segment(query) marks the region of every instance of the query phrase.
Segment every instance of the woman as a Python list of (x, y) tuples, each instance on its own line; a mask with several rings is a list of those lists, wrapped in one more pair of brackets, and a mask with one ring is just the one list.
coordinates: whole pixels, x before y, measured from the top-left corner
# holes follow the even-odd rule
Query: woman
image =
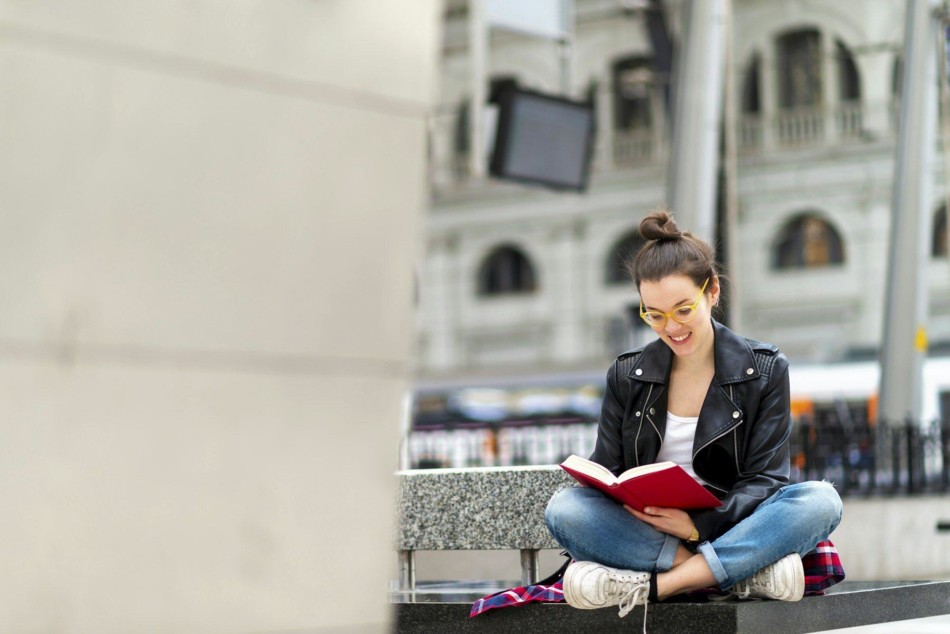
[(798, 601), (804, 593), (804, 575), (800, 557), (828, 537), (840, 521), (842, 506), (834, 487), (825, 482), (789, 483), (790, 402), (787, 359), (775, 346), (742, 338), (711, 318), (711, 312), (721, 298), (714, 251), (707, 243), (679, 230), (667, 211), (649, 214), (639, 226), (646, 243), (629, 266), (641, 298), (640, 314), (660, 339), (619, 357), (609, 369), (593, 459), (616, 474), (640, 465), (671, 459), (722, 500), (720, 508), (698, 511), (648, 507), (642, 513), (612, 501), (593, 488), (565, 488), (552, 498), (545, 513), (549, 530), (574, 559), (564, 574), (563, 587), (567, 602), (577, 608), (592, 609), (619, 604), (622, 617), (636, 605), (715, 585), (738, 596)]

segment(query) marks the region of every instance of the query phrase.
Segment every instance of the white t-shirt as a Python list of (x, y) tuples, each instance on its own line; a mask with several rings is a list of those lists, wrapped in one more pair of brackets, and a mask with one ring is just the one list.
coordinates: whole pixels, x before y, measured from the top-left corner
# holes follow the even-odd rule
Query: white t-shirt
[(697, 476), (693, 469), (692, 460), (692, 452), (698, 417), (681, 417), (668, 412), (666, 428), (662, 445), (656, 459), (656, 462), (671, 461), (682, 467), (687, 473), (701, 484), (706, 484), (703, 480)]

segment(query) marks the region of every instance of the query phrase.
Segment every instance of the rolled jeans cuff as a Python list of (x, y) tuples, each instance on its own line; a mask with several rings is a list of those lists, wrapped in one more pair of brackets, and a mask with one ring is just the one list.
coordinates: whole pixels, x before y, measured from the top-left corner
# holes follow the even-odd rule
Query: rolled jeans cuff
[(667, 534), (658, 556), (656, 567), (657, 571), (666, 571), (672, 568), (677, 550), (681, 542), (679, 539), (671, 535)]
[(707, 541), (699, 545), (697, 549), (704, 557), (717, 583), (722, 589), (722, 584), (730, 578), (721, 563), (712, 545)]

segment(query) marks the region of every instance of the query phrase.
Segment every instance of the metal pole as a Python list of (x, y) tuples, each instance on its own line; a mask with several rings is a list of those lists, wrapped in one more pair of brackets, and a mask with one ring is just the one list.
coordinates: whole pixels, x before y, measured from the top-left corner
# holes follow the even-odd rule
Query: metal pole
[(898, 144), (896, 152), (891, 234), (886, 295), (879, 410), (883, 420), (898, 427), (907, 418), (919, 423), (922, 406), (922, 368), (927, 349), (926, 322), (927, 297), (926, 280), (930, 227), (928, 210), (932, 201), (937, 93), (935, 37), (938, 24), (932, 0), (909, 0), (907, 4), (903, 66), (904, 72), (899, 118)]
[[(950, 184), (950, 142), (950, 100), (950, 70), (948, 70), (948, 57), (950, 57), (950, 42), (947, 37), (950, 26), (950, 9), (945, 1), (938, 37), (938, 41), (940, 49), (938, 68), (940, 104), (938, 125), (940, 130), (940, 139), (944, 177), (944, 188)], [(950, 188), (945, 190), (943, 198), (944, 212), (946, 220), (944, 228), (946, 243), (950, 246)]]
[(687, 0), (684, 6), (685, 30), (675, 67), (675, 78), (673, 140), (668, 181), (667, 200), (679, 223), (695, 235), (712, 243), (715, 238), (715, 200), (723, 87), (723, 44), (727, 17), (724, 0)]
[(729, 317), (726, 323), (737, 332), (743, 332), (741, 298), (740, 294), (741, 282), (741, 268), (738, 261), (738, 191), (737, 158), (738, 101), (736, 92), (736, 75), (734, 67), (733, 42), (732, 0), (724, 0), (725, 27), (724, 68), (724, 101), (723, 150), (725, 233), (727, 268), (730, 282), (726, 310)]
[(415, 576), (415, 564), (414, 551), (410, 550), (400, 550), (398, 553), (398, 586), (399, 590), (411, 591), (415, 590), (416, 581)]
[(942, 461), (941, 477), (942, 491), (950, 491), (950, 413), (945, 413), (940, 423), (940, 446)]
[(563, 96), (570, 96), (573, 89), (573, 79), (574, 27), (574, 0), (560, 0), (563, 36), (558, 40), (558, 49), (560, 72), (560, 88)]
[(521, 582), (524, 587), (536, 583), (539, 578), (539, 549), (520, 549), (521, 571)]
[(572, 68), (573, 44), (571, 38), (565, 38), (557, 42), (560, 72), (560, 84), (561, 94), (565, 96), (570, 96), (572, 88)]

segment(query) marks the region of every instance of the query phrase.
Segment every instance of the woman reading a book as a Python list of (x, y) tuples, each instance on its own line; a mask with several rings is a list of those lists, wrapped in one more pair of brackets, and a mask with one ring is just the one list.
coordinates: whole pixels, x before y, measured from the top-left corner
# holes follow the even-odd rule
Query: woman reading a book
[(646, 243), (628, 266), (641, 298), (640, 315), (659, 339), (618, 358), (609, 369), (593, 460), (617, 476), (630, 468), (668, 460), (678, 464), (722, 502), (718, 507), (691, 511), (652, 505), (640, 511), (612, 500), (593, 487), (562, 489), (550, 501), (545, 515), (549, 530), (574, 559), (563, 576), (564, 598), (574, 607), (590, 609), (619, 604), (622, 617), (638, 604), (663, 600), (678, 594), (716, 586), (741, 598), (753, 597), (795, 601), (803, 597), (804, 579), (801, 557), (830, 535), (840, 520), (843, 505), (833, 486), (825, 482), (789, 483), (790, 398), (787, 359), (775, 346), (743, 338), (711, 318), (721, 294), (713, 249), (705, 242), (679, 230), (667, 211), (648, 214), (639, 227)]

